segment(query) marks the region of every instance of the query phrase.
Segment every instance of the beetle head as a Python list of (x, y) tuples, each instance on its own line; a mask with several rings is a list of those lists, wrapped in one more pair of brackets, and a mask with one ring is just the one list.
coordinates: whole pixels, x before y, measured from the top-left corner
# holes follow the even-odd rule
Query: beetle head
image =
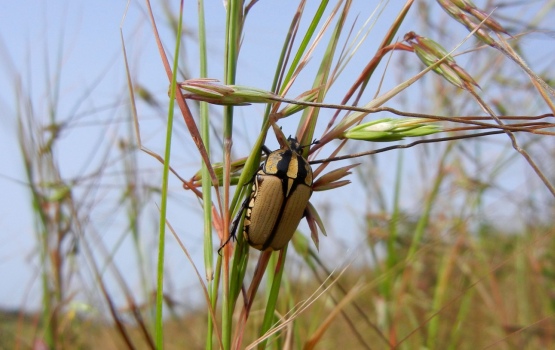
[(303, 147), (300, 144), (296, 137), (293, 137), (289, 136), (287, 140), (289, 147), (291, 150), (299, 154), (301, 153)]

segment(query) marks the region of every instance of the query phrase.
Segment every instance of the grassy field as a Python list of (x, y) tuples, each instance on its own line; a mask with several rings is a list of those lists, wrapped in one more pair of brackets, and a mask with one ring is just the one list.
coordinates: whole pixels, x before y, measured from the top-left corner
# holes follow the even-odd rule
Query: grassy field
[[(393, 269), (387, 269), (384, 262), (379, 269), (366, 266), (350, 266), (337, 280), (325, 281), (328, 275), (322, 267), (308, 272), (306, 278), (289, 277), (280, 290), (281, 299), (276, 309), (277, 314), (300, 312), (293, 323), (271, 345), (281, 349), (289, 338), (294, 342), (303, 344), (317, 335), (327, 319), (335, 312), (339, 312), (319, 340), (318, 348), (388, 348), (391, 341), (399, 341), (401, 348), (412, 349), (425, 345), (430, 348), (445, 349), (499, 348), (508, 349), (538, 349), (551, 347), (555, 341), (555, 325), (553, 321), (554, 295), (553, 230), (549, 228), (536, 228), (524, 234), (489, 233), (480, 238), (471, 236), (462, 229), (457, 233), (460, 238), (454, 244), (445, 242), (428, 243), (413, 261)], [(125, 346), (112, 322), (92, 317), (73, 315), (67, 312), (61, 315), (58, 342), (60, 348), (94, 348), (117, 349)], [(204, 326), (207, 316), (205, 310), (199, 309), (170, 317), (164, 323), (165, 347), (169, 349), (202, 349), (206, 343)], [(31, 348), (31, 339), (40, 339), (42, 325), (40, 314), (23, 314), (15, 312), (2, 312), (2, 348)], [(265, 307), (264, 300), (257, 300), (252, 310), (245, 336), (246, 343), (256, 340)], [(149, 348), (136, 324), (130, 311), (121, 310), (117, 313), (127, 321), (126, 329), (137, 348)], [(309, 270), (303, 262), (298, 261), (289, 265), (287, 273), (294, 277), (302, 269)], [(400, 243), (397, 253), (403, 257), (407, 252)], [(338, 310), (338, 305), (349, 297), (348, 304)], [(332, 287), (325, 293), (317, 292), (328, 286)], [(386, 285), (394, 277), (393, 287)], [(357, 295), (350, 296), (354, 289)]]
[[(33, 227), (32, 280), (22, 290), (25, 302), (0, 313), (0, 349), (244, 349), (547, 349), (555, 347), (555, 257), (553, 143), (554, 80), (553, 1), (520, 2), (418, 1), (368, 3), (357, 1), (278, 3), (227, 1), (227, 8), (202, 3), (150, 2), (131, 4), (121, 24), (121, 58), (115, 66), (122, 83), (109, 98), (94, 93), (96, 85), (76, 88), (86, 97), (69, 103), (87, 107), (66, 110), (63, 77), (66, 51), (57, 52), (55, 73), (46, 68), (45, 94), (37, 98), (27, 71), (15, 72), (11, 83), (16, 101), (13, 115), (23, 176), (12, 182), (24, 183)], [(253, 177), (264, 158), (263, 146), (285, 148), (287, 135), (297, 136), (314, 173), (313, 194), (297, 232), (285, 250), (261, 252), (249, 246), (242, 233), (243, 202), (251, 193)], [(238, 226), (235, 238), (228, 240), (236, 217)], [(154, 60), (141, 60), (144, 52)]]

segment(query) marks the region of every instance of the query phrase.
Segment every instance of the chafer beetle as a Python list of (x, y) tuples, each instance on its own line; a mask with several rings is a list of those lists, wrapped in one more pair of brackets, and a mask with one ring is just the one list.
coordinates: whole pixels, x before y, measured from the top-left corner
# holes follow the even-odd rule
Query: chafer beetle
[[(300, 154), (302, 148), (296, 138), (288, 137), (288, 145), (270, 153), (262, 166), (253, 178), (251, 195), (246, 200), (242, 208), (246, 210), (243, 227), (243, 234), (246, 241), (253, 247), (262, 251), (283, 249), (291, 239), (300, 221), (305, 214), (305, 210), (312, 193), (313, 176), (311, 167), (307, 160)], [(231, 234), (235, 232), (241, 213), (234, 223)]]

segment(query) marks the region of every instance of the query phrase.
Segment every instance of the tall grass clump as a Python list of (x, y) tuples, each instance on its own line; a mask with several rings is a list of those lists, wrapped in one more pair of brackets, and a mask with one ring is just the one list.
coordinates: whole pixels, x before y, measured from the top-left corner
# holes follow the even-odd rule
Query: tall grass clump
[[(550, 165), (554, 91), (549, 63), (537, 64), (526, 50), (526, 39), (544, 29), (552, 5), (492, 4), (486, 1), (476, 5), (468, 1), (372, 2), (347, 1), (300, 2), (294, 7), (254, 1), (229, 0), (223, 6), (224, 17), (208, 12), (208, 3), (163, 2), (161, 8), (147, 1), (143, 4), (153, 44), (162, 67), (167, 91), (156, 94), (139, 84), (126, 20), (122, 22), (121, 33), (130, 120), (116, 160), (107, 155), (90, 177), (99, 181), (114, 166), (122, 175), (118, 205), (126, 208), (124, 239), (130, 239), (139, 281), (139, 291), (130, 286), (118, 259), (118, 241), (110, 247), (95, 243), (82, 211), (87, 191), (73, 191), (79, 180), (63, 178), (55, 159), (56, 132), (47, 140), (27, 112), (18, 116), (22, 152), (35, 216), (43, 285), (42, 322), (44, 343), (51, 348), (72, 344), (62, 326), (71, 295), (64, 280), (73, 272), (64, 270), (69, 248), (79, 244), (99, 300), (110, 320), (97, 332), (117, 339), (117, 347), (234, 349), (333, 348), (397, 349), (548, 348), (555, 343), (553, 288), (553, 176)], [(285, 147), (289, 135), (296, 137), (314, 172), (313, 196), (305, 212), (305, 218), (288, 246), (277, 252), (252, 250), (243, 236), (244, 202), (252, 193), (252, 180), (264, 158), (264, 146)], [(149, 105), (162, 115), (163, 145), (151, 151), (143, 114)], [(276, 33), (258, 32), (256, 25), (272, 20), (269, 11), (289, 10), (288, 22), (276, 24)], [(177, 280), (187, 281), (197, 296), (183, 312), (186, 297), (170, 287)], [(145, 180), (138, 164), (147, 158), (156, 175)], [(214, 27), (224, 30), (220, 47), (211, 42)], [(535, 14), (523, 25), (513, 16), (525, 10)], [(257, 45), (272, 45), (273, 55), (254, 54)], [(154, 203), (155, 220), (146, 220), (146, 203)], [(179, 267), (173, 270), (171, 252), (178, 250)], [(48, 129), (64, 128), (53, 116)], [(145, 231), (151, 233), (152, 246), (145, 241)], [(514, 178), (523, 171), (526, 182)], [(173, 197), (187, 198), (184, 206)]]

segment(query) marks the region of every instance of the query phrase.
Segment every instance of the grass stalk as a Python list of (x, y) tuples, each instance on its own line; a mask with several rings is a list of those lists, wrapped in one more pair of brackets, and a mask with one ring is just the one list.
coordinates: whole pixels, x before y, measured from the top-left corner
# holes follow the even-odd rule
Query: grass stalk
[[(204, 219), (204, 252), (205, 274), (207, 282), (207, 288), (210, 293), (210, 304), (215, 310), (217, 301), (218, 289), (213, 287), (220, 285), (214, 281), (215, 275), (213, 260), (212, 221), (212, 207), (211, 184), (207, 181), (203, 181), (202, 188), (203, 197), (202, 199)], [(198, 4), (199, 34), (199, 47), (200, 77), (207, 77), (208, 72), (207, 61), (205, 12), (204, 11), (204, 1), (200, 0)], [(210, 156), (210, 124), (208, 112), (208, 104), (204, 102), (199, 102), (200, 124), (200, 131), (209, 158)], [(206, 350), (213, 349), (214, 320), (211, 319), (211, 313), (208, 313), (207, 328), (205, 345)], [(203, 162), (201, 167), (202, 177), (207, 180), (210, 176), (207, 165)]]
[[(240, 41), (243, 23), (243, 0), (230, 0), (227, 4), (226, 31), (224, 65), (225, 65), (224, 80), (225, 84), (234, 84), (235, 80)], [(223, 165), (224, 169), (223, 178), (223, 210), (222, 214), (224, 230), (224, 240), (229, 237), (230, 218), (231, 214), (229, 205), (230, 201), (230, 190), (229, 185), (231, 181), (230, 173), (233, 124), (233, 106), (224, 107), (223, 126), (223, 133), (224, 155)], [(223, 272), (222, 329), (222, 336), (224, 349), (230, 349), (233, 323), (232, 317), (233, 311), (232, 306), (235, 302), (230, 299), (230, 246), (226, 245), (224, 249)]]
[[(284, 271), (285, 261), (287, 254), (287, 246), (280, 252), (279, 257), (276, 263), (271, 263), (268, 265), (276, 269), (267, 274), (268, 280), (272, 282), (268, 292), (268, 296), (263, 319), (259, 334), (260, 337), (266, 334), (274, 323), (275, 319), (275, 312), (277, 305), (280, 289)], [(264, 339), (259, 345), (259, 349), (265, 349), (268, 339)], [(275, 253), (273, 257), (275, 260)]]
[(437, 167), (437, 171), (432, 188), (424, 203), (425, 205), (423, 212), (418, 221), (409, 250), (407, 254), (406, 260), (410, 261), (413, 257), (420, 245), (421, 245), (425, 230), (431, 217), (431, 213), (438, 195), (440, 187), (445, 178), (445, 163), (449, 154), (450, 154), (454, 145), (453, 143), (449, 143), (444, 151), (441, 159)]
[[(155, 343), (157, 349), (164, 349), (163, 320), (164, 286), (165, 237), (168, 190), (169, 174), (171, 151), (171, 143), (173, 132), (174, 105), (175, 105), (179, 56), (181, 40), (176, 40), (172, 73), (172, 78), (170, 90), (170, 99), (168, 109), (168, 113), (164, 159), (162, 178), (159, 231), (159, 240), (157, 266), (156, 314), (155, 327)], [(180, 12), (177, 33), (182, 33), (183, 7), (183, 1), (180, 2)]]

